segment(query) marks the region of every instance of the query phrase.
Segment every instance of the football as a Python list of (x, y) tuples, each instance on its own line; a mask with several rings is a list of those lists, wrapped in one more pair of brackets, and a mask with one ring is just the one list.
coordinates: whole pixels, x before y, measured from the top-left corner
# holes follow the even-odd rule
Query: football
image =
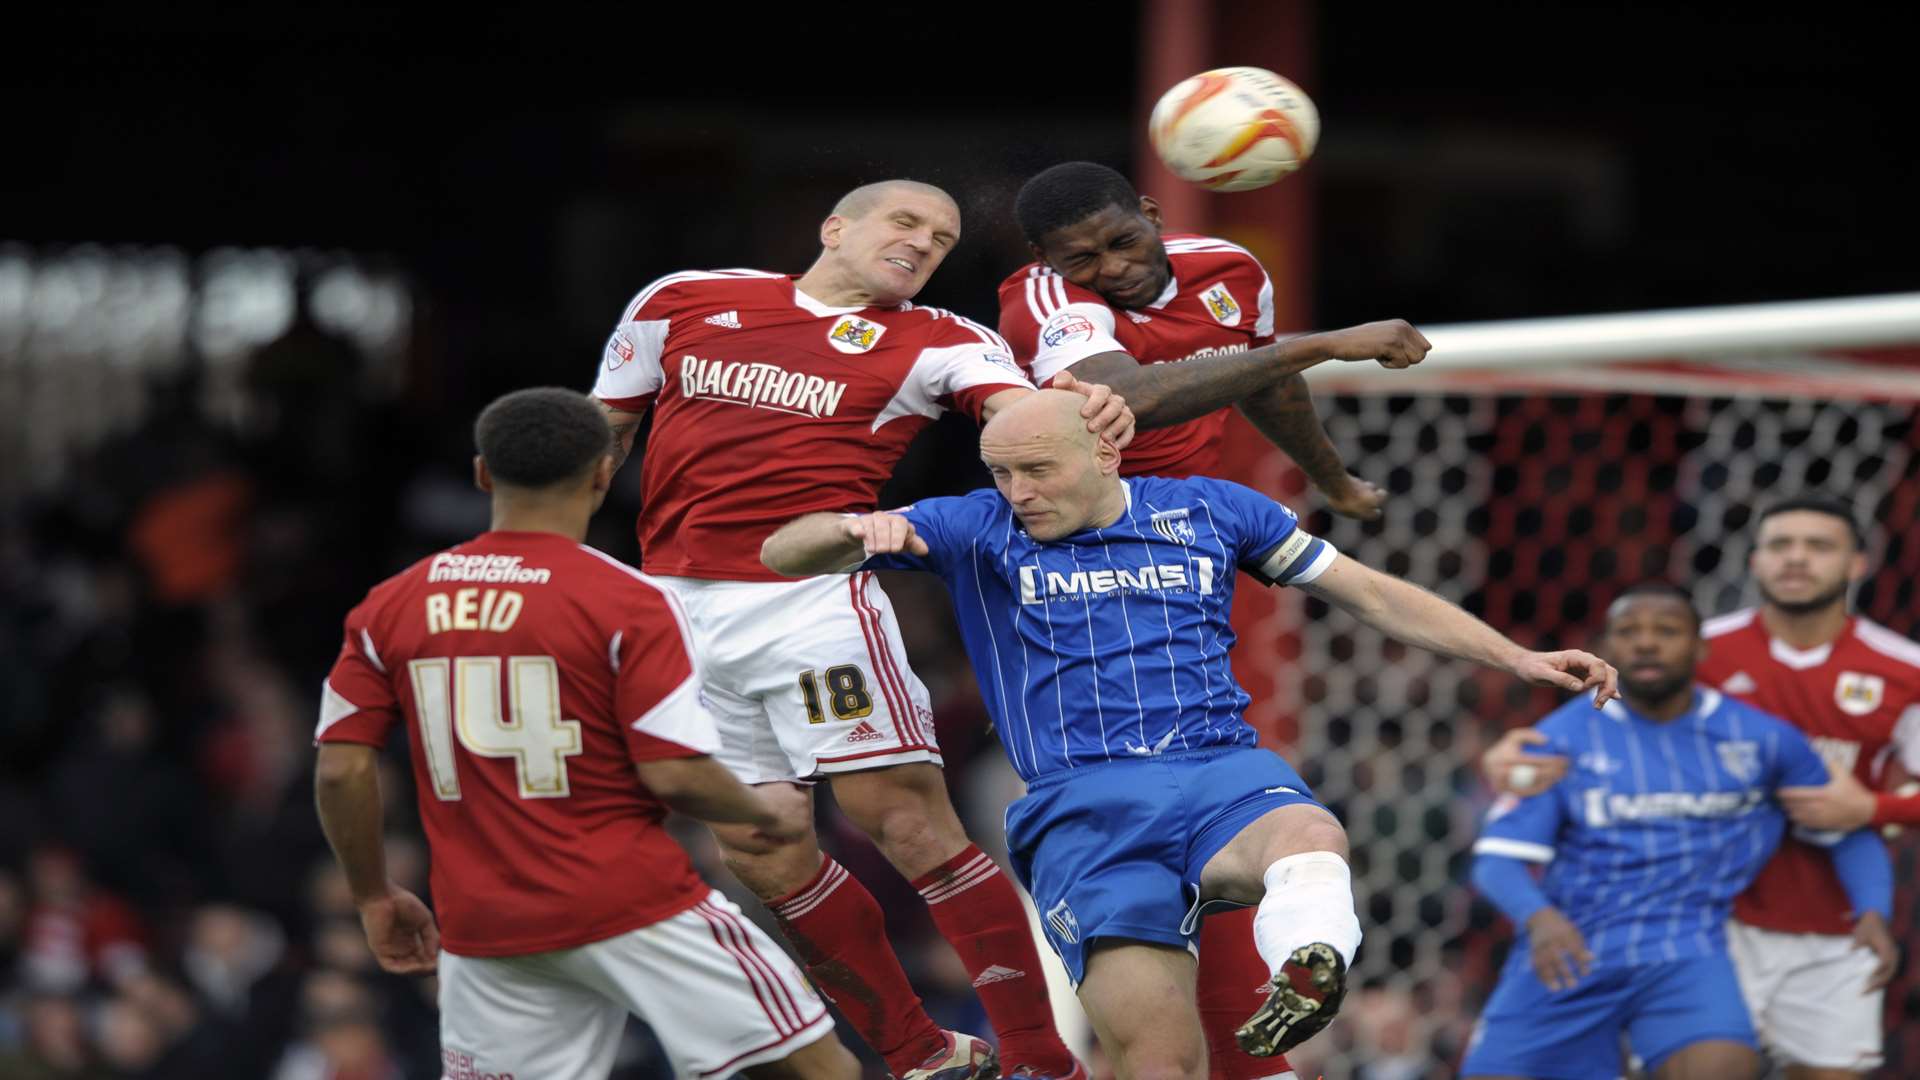
[(1257, 67), (1228, 67), (1203, 72), (1178, 83), (1163, 95), (1151, 113), (1149, 137), (1157, 154), (1173, 174), (1211, 190), (1227, 193), (1262, 188), (1297, 170), (1312, 154), (1320, 131), (1316, 105), (1297, 85), (1274, 73)]

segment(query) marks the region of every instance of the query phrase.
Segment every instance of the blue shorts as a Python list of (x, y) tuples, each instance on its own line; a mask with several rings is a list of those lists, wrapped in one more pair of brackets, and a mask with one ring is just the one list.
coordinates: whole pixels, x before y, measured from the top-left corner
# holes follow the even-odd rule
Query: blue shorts
[(1116, 761), (1042, 776), (1007, 810), (1007, 838), (1013, 869), (1038, 906), (1048, 941), (1077, 985), (1083, 979), (1088, 946), (1098, 938), (1122, 938), (1194, 949), (1198, 943), (1198, 882), (1206, 862), (1253, 821), (1276, 808), (1302, 803), (1319, 806), (1298, 774), (1276, 753), (1251, 747), (1221, 747)]
[(1754, 1030), (1729, 956), (1719, 953), (1650, 965), (1596, 967), (1569, 990), (1549, 991), (1534, 973), (1524, 937), (1517, 941), (1468, 1047), (1460, 1076), (1524, 1076), (1548, 1080), (1611, 1080), (1623, 1075), (1620, 1037), (1623, 1031), (1649, 1076), (1674, 1053), (1693, 1043), (1715, 1040), (1739, 1042), (1758, 1049)]

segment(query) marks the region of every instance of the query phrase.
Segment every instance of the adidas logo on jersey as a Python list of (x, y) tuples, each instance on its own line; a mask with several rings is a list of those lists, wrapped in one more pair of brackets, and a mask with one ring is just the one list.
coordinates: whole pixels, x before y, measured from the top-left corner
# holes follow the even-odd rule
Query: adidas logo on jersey
[(886, 737), (866, 721), (861, 721), (856, 728), (845, 736), (845, 741), (849, 743), (860, 743), (880, 740)]
[(1740, 671), (1729, 677), (1722, 683), (1721, 688), (1724, 692), (1734, 695), (1742, 695), (1754, 692), (1757, 688), (1757, 684), (1751, 675), (1744, 671)]
[(1024, 978), (1025, 972), (998, 965), (993, 965), (985, 969), (973, 980), (972, 985), (976, 988), (990, 984)]
[(731, 310), (708, 316), (702, 321), (708, 324), (729, 329), (739, 329), (743, 328), (736, 311)]
[(790, 372), (776, 365), (758, 362), (708, 360), (690, 354), (683, 356), (680, 369), (681, 393), (689, 399), (703, 398), (817, 418), (833, 416), (847, 389), (847, 384), (800, 372)]

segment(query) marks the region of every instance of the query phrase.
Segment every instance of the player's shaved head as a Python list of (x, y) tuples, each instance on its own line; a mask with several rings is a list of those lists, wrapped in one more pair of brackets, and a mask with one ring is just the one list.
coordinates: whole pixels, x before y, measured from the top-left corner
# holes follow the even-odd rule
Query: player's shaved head
[(889, 196), (907, 193), (941, 199), (951, 205), (958, 217), (958, 204), (949, 193), (935, 185), (907, 179), (892, 179), (859, 186), (843, 195), (833, 208), (834, 215), (851, 219), (859, 219), (886, 203)]
[(1023, 396), (993, 415), (981, 432), (980, 453), (999, 488), (1030, 537), (1043, 541), (1058, 539), (1090, 526), (1103, 527), (1118, 519), (1125, 507), (1125, 493), (1118, 475), (1119, 453), (1112, 445), (1089, 432), (1081, 410), (1088, 399), (1067, 390), (1047, 389)]
[(982, 430), (980, 441), (983, 453), (1047, 445), (1063, 449), (1078, 447), (1091, 452), (1096, 441), (1079, 412), (1087, 398), (1066, 390), (1045, 389), (1022, 397), (994, 414)]
[(576, 391), (556, 386), (517, 390), (495, 400), (482, 411), (474, 426), (475, 445), (495, 483), (526, 489), (540, 489), (579, 479), (612, 451), (613, 437), (604, 413), (589, 397)]

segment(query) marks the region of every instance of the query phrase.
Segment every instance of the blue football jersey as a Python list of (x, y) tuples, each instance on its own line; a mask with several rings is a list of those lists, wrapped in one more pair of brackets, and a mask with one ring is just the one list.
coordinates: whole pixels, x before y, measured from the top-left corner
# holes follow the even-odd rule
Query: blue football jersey
[[(1828, 771), (1803, 734), (1780, 719), (1707, 688), (1697, 688), (1691, 710), (1667, 724), (1645, 719), (1616, 699), (1597, 711), (1584, 697), (1567, 702), (1539, 724), (1554, 751), (1572, 758), (1568, 777), (1552, 789), (1526, 799), (1504, 798), (1494, 805), (1474, 851), (1548, 864), (1541, 891), (1583, 934), (1598, 964), (1652, 964), (1722, 951), (1731, 904), (1773, 853), (1788, 822), (1773, 793), (1779, 786), (1825, 784)], [(1832, 844), (1840, 834), (1801, 834), (1805, 838)]]
[(1320, 575), (1338, 554), (1326, 542), (1301, 531), (1291, 510), (1252, 490), (1220, 479), (1137, 477), (1124, 481), (1127, 507), (1116, 523), (1044, 543), (1029, 538), (997, 489), (927, 500), (902, 510), (931, 550), (927, 556), (876, 556), (865, 567), (926, 570), (941, 575), (953, 597), (956, 618), (988, 709), (1015, 769), (1023, 778), (1130, 757), (1218, 746), (1257, 745), (1257, 735), (1241, 718), (1250, 698), (1233, 678), (1227, 655), (1235, 639), (1228, 618), (1238, 568), (1277, 584), (1304, 583)]

